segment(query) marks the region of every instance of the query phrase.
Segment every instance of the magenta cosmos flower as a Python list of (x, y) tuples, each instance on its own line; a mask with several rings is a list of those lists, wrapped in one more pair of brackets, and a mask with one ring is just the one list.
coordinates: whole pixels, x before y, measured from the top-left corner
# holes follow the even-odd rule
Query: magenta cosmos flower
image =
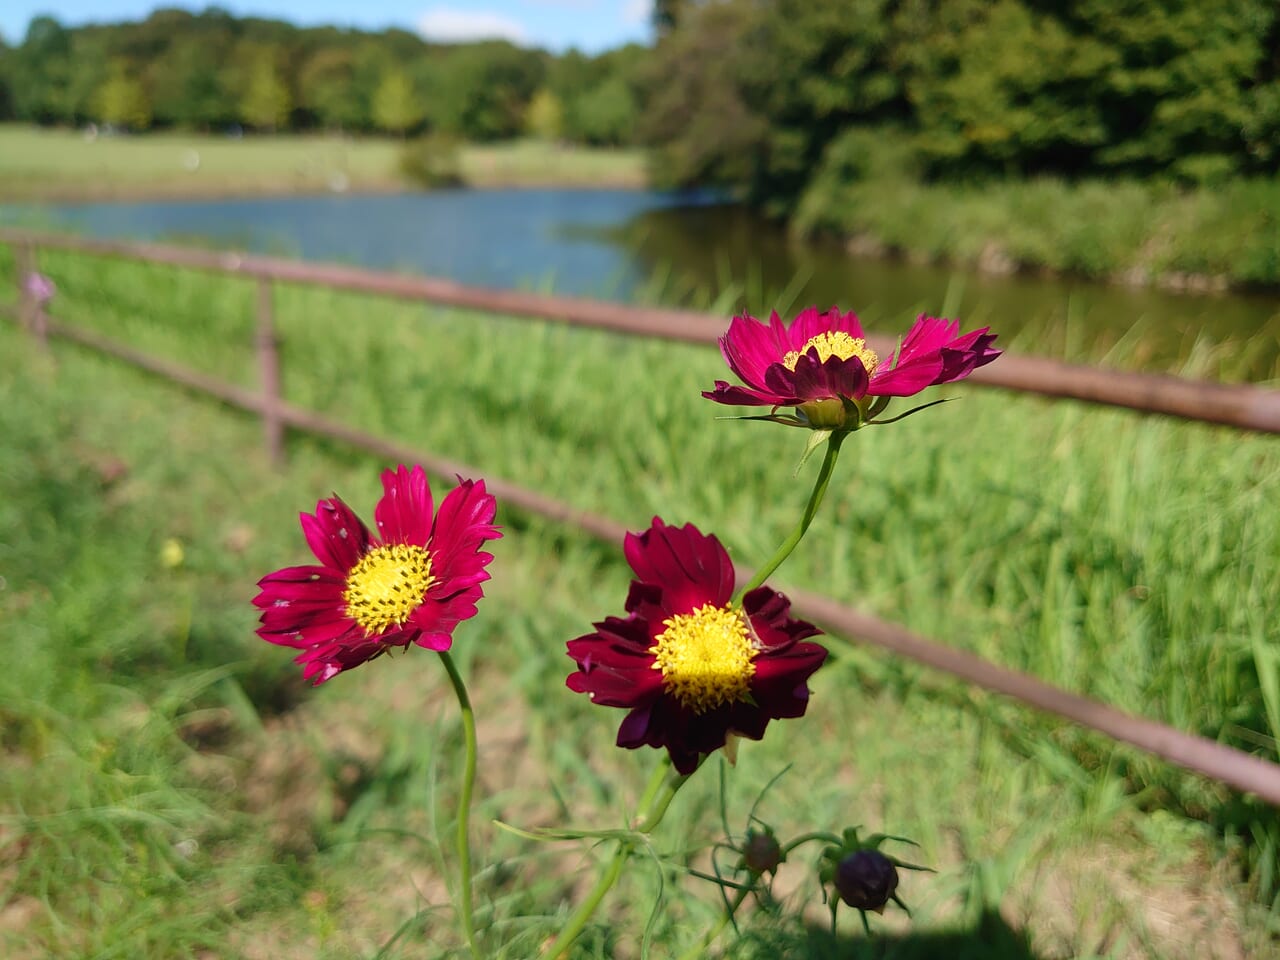
[(835, 308), (822, 314), (813, 306), (801, 312), (788, 327), (774, 311), (768, 324), (746, 315), (734, 317), (728, 331), (719, 341), (723, 358), (746, 386), (736, 386), (720, 380), (702, 395), (723, 404), (774, 407), (795, 406), (803, 416), (800, 425), (831, 428), (846, 426), (850, 412), (855, 414), (854, 427), (861, 425), (872, 406), (865, 397), (885, 398), (874, 407), (881, 410), (890, 397), (914, 395), (929, 386), (960, 380), (1001, 354), (991, 346), (996, 338), (986, 327), (960, 336), (958, 322), (921, 315), (907, 334), (895, 356), (886, 361), (868, 347), (858, 318), (851, 312), (842, 314)]
[(304, 536), (321, 565), (287, 567), (262, 578), (254, 604), (262, 610), (258, 634), (267, 641), (301, 650), (295, 661), (304, 665), (304, 676), (317, 685), (396, 647), (405, 648), (411, 643), (436, 651), (449, 650), (455, 626), (474, 615), (492, 555), (479, 549), (485, 541), (502, 536), (492, 524), (497, 505), (482, 481), (460, 481), (433, 513), (432, 495), (421, 465), (382, 472), (384, 492), (375, 509), (376, 537), (338, 496), (318, 502), (315, 514), (300, 514)]
[(810, 696), (806, 681), (826, 659), (824, 647), (800, 641), (820, 633), (812, 624), (789, 617), (789, 599), (764, 586), (745, 594), (741, 609), (730, 605), (735, 583), (735, 570), (721, 542), (690, 524), (673, 528), (656, 517), (647, 531), (625, 537), (625, 555), (635, 574), (625, 606), (628, 618), (610, 617), (595, 625), (595, 632), (568, 642), (568, 652), (579, 668), (566, 679), (570, 689), (588, 694), (595, 703), (629, 709), (618, 731), (617, 744), (624, 748), (666, 747), (677, 771), (687, 774), (695, 770), (702, 756), (723, 747), (731, 734), (759, 741), (771, 719), (803, 716)]

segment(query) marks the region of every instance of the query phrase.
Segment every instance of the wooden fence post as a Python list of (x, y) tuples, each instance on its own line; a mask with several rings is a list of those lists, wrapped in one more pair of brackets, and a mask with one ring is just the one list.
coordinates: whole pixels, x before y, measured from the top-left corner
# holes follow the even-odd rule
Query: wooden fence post
[(284, 427), (280, 415), (281, 389), (279, 365), (279, 342), (274, 330), (273, 307), (273, 283), (269, 277), (261, 277), (258, 284), (256, 345), (259, 361), (264, 439), (268, 456), (272, 464), (278, 466), (284, 461)]

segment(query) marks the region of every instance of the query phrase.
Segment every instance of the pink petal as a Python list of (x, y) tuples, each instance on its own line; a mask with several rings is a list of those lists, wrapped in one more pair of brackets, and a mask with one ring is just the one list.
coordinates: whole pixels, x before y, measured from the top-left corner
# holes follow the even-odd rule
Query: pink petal
[(788, 405), (788, 396), (767, 391), (731, 385), (724, 381), (715, 381), (715, 390), (702, 392), (703, 397), (723, 404), (755, 406), (775, 406)]
[(771, 364), (779, 360), (786, 351), (779, 351), (779, 345), (773, 331), (756, 319), (747, 315), (733, 317), (727, 334), (719, 339), (722, 356), (736, 375), (749, 385), (758, 386), (762, 383), (763, 372)]
[(732, 594), (734, 575), (733, 567), (726, 551), (716, 537), (702, 534), (692, 523), (681, 527), (668, 526), (659, 518), (655, 517), (649, 529), (638, 535), (629, 533), (624, 541), (624, 553), (640, 581), (659, 585), (663, 591), (663, 606), (674, 613), (687, 612), (707, 603), (721, 606), (728, 602)]
[(812, 339), (825, 333), (844, 332), (857, 339), (865, 338), (862, 327), (855, 313), (851, 311), (842, 315), (838, 308), (834, 306), (825, 312), (819, 312), (816, 307), (809, 307), (797, 315), (790, 328), (789, 340), (792, 350), (803, 351)]
[(459, 485), (449, 492), (440, 505), (428, 545), (432, 560), (432, 575), (439, 580), (447, 580), (454, 576), (468, 576), (492, 559), (491, 555), (476, 553), (486, 540), (500, 539), (502, 535), (492, 523), (496, 513), (496, 499), (486, 491), (484, 481), (460, 480)]
[(281, 600), (292, 601), (311, 599), (326, 599), (342, 592), (345, 588), (345, 577), (327, 567), (313, 566), (298, 566), (278, 570), (262, 578), (258, 583), (261, 592), (254, 598), (253, 603), (260, 607), (270, 606)]
[(330, 499), (318, 502), (315, 515), (300, 513), (300, 521), (308, 544), (315, 555), (320, 561), (331, 568), (345, 573), (353, 567), (368, 549), (372, 541), (371, 535), (363, 523), (337, 495)]
[(434, 505), (426, 474), (421, 465), (415, 465), (411, 470), (401, 463), (396, 471), (386, 470), (381, 475), (384, 492), (375, 509), (375, 518), (378, 530), (384, 542), (416, 545), (426, 547), (431, 534)]

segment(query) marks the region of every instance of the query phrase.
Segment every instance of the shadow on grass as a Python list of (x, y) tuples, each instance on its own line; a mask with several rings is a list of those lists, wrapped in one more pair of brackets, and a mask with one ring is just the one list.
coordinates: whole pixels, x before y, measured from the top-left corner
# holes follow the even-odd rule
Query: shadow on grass
[(833, 933), (825, 926), (796, 926), (749, 934), (744, 938), (750, 945), (749, 955), (806, 960), (934, 960), (941, 957), (950, 960), (1040, 960), (1031, 947), (1025, 934), (1010, 927), (997, 912), (985, 912), (972, 929), (963, 930), (885, 934), (876, 932), (870, 937)]

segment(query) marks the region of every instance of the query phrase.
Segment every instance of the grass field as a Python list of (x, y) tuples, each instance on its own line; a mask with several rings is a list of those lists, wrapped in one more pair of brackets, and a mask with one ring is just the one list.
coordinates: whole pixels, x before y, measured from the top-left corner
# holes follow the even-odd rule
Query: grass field
[[(460, 737), (440, 664), (422, 651), (376, 662), (311, 691), (287, 656), (254, 637), (253, 584), (264, 572), (308, 557), (295, 516), (335, 490), (368, 517), (383, 464), (330, 442), (292, 435), (285, 470), (265, 464), (257, 422), (66, 344), (43, 356), (18, 329), (0, 323), (0, 612), (13, 653), (0, 680), (0, 952), (12, 957), (405, 957), (461, 955), (447, 882)], [(807, 586), (1125, 709), (1277, 757), (1280, 669), (1280, 447), (1274, 439), (977, 389), (952, 388), (959, 401), (850, 440), (825, 511), (777, 583)], [(850, 915), (831, 939), (811, 872), (787, 864), (777, 890), (805, 912), (748, 911), (732, 957), (1261, 957), (1277, 953), (1276, 813), (1132, 751), (834, 637), (808, 715), (745, 745), (729, 777), (729, 822), (739, 832), (760, 789), (789, 766), (759, 811), (782, 835), (852, 825), (913, 837), (936, 874), (908, 874), (900, 891), (916, 915), (872, 921), (883, 937), (869, 942)], [(655, 514), (715, 531), (744, 562), (759, 562), (788, 530), (814, 468), (793, 480), (799, 434), (769, 425), (723, 422), (697, 393), (723, 372), (715, 351), (305, 289), (279, 288), (277, 304), (287, 398), (641, 527)], [(455, 647), (480, 713), (482, 795), (475, 829), (481, 937), (490, 957), (529, 957), (559, 926), (588, 882), (589, 847), (533, 844), (491, 825), (613, 827), (625, 818), (656, 757), (612, 747), (619, 715), (564, 690), (564, 643), (622, 605), (629, 575), (618, 548), (501, 507), (504, 531), (481, 613), (459, 630)], [(60, 285), (54, 314), (242, 384), (254, 382), (252, 284), (46, 252), (40, 264)], [(652, 956), (676, 956), (715, 919), (715, 892), (680, 873), (718, 829), (715, 763), (683, 790), (656, 839), (667, 897), (651, 924)], [(634, 958), (660, 886), (656, 868), (636, 863), (574, 956)], [(1229, 371), (1230, 345), (1187, 366)], [(0, 251), (0, 289), (12, 289), (11, 264)]]
[[(86, 138), (83, 132), (0, 125), (0, 200), (76, 199), (146, 196), (205, 196), (320, 192), (333, 189), (360, 191), (406, 189), (397, 167), (401, 142), (395, 139), (289, 135), (232, 137), (183, 133)], [(562, 147), (530, 141), (496, 145), (468, 145), (461, 148), (461, 173), (467, 183), (476, 186), (511, 185), (643, 186), (645, 179), (643, 154), (639, 151)]]

